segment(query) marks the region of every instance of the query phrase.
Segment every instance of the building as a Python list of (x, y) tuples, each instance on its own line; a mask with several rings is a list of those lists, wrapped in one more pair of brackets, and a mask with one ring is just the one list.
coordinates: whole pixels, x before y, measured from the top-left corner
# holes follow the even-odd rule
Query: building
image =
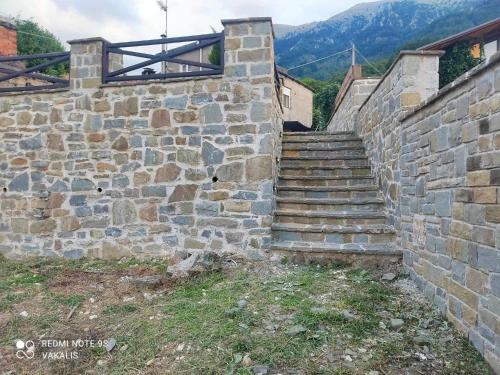
[(283, 108), (284, 124), (285, 130), (297, 130), (312, 127), (313, 109), (313, 91), (307, 86), (295, 78), (288, 74), (285, 68), (278, 67), (278, 74), (280, 79), (281, 89), (281, 103)]
[[(445, 50), (456, 44), (465, 42), (470, 44), (472, 57), (488, 59), (500, 49), (500, 18), (499, 18), (472, 28), (421, 47), (417, 50)], [(481, 44), (483, 48), (483, 56), (481, 56)]]

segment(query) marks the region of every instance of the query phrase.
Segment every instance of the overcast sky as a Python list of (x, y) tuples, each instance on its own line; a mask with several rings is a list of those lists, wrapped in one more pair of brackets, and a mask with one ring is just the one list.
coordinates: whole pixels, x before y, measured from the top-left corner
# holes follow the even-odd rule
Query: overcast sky
[[(32, 18), (54, 34), (62, 41), (88, 37), (100, 36), (114, 42), (157, 38), (164, 31), (164, 13), (160, 11), (155, 0), (0, 0), (0, 14), (7, 16), (19, 16), (23, 18)], [(169, 23), (168, 28), (169, 36), (177, 36), (210, 33), (212, 25), (217, 31), (222, 29), (220, 19), (256, 16), (271, 16), (274, 23), (299, 24), (326, 19), (358, 3), (368, 1), (349, 0), (201, 0), (169, 0)]]

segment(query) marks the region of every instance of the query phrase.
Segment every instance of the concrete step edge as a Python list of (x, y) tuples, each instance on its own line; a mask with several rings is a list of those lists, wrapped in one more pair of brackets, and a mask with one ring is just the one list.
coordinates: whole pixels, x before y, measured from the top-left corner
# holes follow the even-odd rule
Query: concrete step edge
[(328, 210), (324, 211), (320, 210), (275, 210), (275, 215), (278, 216), (308, 217), (311, 218), (338, 218), (367, 219), (386, 218), (387, 216), (385, 212), (381, 211), (368, 210), (350, 211), (336, 211)]
[(373, 224), (351, 225), (339, 225), (317, 224), (308, 224), (310, 225), (287, 223), (273, 223), (271, 227), (272, 231), (296, 232), (307, 233), (357, 233), (380, 234), (396, 234), (395, 230), (392, 226), (385, 224)]
[(323, 191), (341, 192), (350, 191), (375, 191), (379, 190), (378, 185), (364, 185), (342, 186), (328, 186), (330, 187), (324, 186), (289, 186), (277, 185), (277, 190), (290, 191), (314, 191), (312, 192)]
[(324, 252), (327, 253), (331, 252), (351, 254), (370, 255), (402, 255), (402, 250), (392, 243), (372, 244), (352, 244), (314, 243), (302, 242), (280, 241), (271, 243), (271, 251), (311, 252), (318, 253)]
[(280, 197), (278, 196), (276, 200), (279, 203), (305, 204), (317, 205), (318, 204), (325, 204), (329, 205), (334, 204), (341, 205), (345, 204), (352, 205), (377, 204), (384, 205), (384, 200), (381, 198), (312, 198), (290, 197)]

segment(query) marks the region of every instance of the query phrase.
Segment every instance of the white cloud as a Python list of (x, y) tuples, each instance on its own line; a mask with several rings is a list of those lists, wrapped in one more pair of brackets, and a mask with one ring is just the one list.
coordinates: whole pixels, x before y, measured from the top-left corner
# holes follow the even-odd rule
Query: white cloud
[[(22, 18), (31, 18), (53, 33), (63, 42), (73, 39), (100, 36), (114, 42), (157, 38), (164, 31), (164, 14), (157, 5), (155, 0), (36, 0), (1, 0), (0, 11), (3, 15), (18, 16)], [(327, 0), (310, 0), (306, 3), (302, 0), (169, 0), (169, 36), (191, 35), (211, 32), (210, 25), (221, 31), (220, 19), (259, 16), (271, 16), (274, 23), (298, 24), (326, 19), (362, 1), (356, 0), (337, 1)]]

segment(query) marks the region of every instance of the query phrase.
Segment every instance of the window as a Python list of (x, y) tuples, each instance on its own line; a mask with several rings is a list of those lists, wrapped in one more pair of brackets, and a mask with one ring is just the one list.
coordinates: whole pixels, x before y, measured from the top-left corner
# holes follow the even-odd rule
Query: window
[(291, 95), (291, 91), (289, 88), (285, 87), (283, 87), (282, 91), (283, 103), (282, 103), (285, 108), (290, 108), (291, 103), (290, 100)]

